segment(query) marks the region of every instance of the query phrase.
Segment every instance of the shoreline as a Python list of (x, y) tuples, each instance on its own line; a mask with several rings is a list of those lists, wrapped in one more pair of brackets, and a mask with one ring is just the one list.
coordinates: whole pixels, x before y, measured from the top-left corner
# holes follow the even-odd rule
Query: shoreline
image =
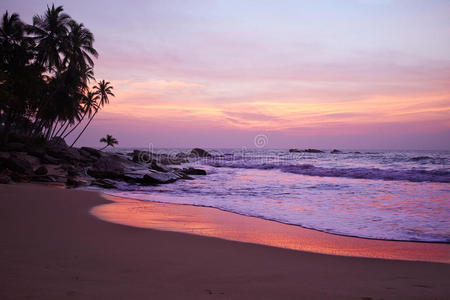
[(387, 240), (363, 238), (330, 233), (295, 225), (227, 211), (213, 207), (184, 204), (177, 204), (146, 200), (141, 200), (115, 196), (105, 193), (101, 193), (102, 197), (113, 202), (91, 208), (90, 213), (104, 221), (135, 227), (178, 232), (203, 236), (219, 238), (226, 240), (270, 246), (298, 251), (350, 257), (373, 258), (393, 260), (418, 261), (446, 263), (450, 264), (450, 244), (444, 243)]
[(59, 299), (65, 297), (84, 299), (96, 299), (100, 298), (117, 299), (129, 298), (136, 299), (172, 299), (181, 297), (187, 299), (228, 299), (318, 298), (325, 299), (396, 299), (400, 298), (419, 299), (446, 299), (450, 294), (450, 265), (442, 263), (390, 260), (327, 255), (252, 244), (182, 233), (132, 227), (106, 222), (92, 216), (89, 212), (93, 207), (110, 203), (96, 192), (73, 190), (27, 184), (0, 185), (0, 232), (3, 238), (0, 245), (0, 281), (0, 299), (14, 298)]
[[(287, 223), (273, 219), (256, 216), (247, 215), (239, 212), (231, 211), (216, 207), (212, 206), (191, 204), (183, 203), (170, 203), (161, 201), (153, 200), (147, 200), (131, 198), (113, 195), (106, 192), (108, 190), (86, 189), (82, 187), (78, 190), (90, 191), (94, 191), (98, 192), (106, 198), (118, 198), (122, 199), (140, 201), (172, 205), (181, 206), (188, 206), (204, 208), (209, 208), (222, 211), (223, 212), (237, 215), (250, 218), (254, 218), (286, 225), (298, 227), (302, 229), (317, 231), (318, 232), (335, 236), (352, 238), (368, 240), (379, 241), (395, 242), (406, 243), (413, 243), (436, 244), (443, 244), (450, 245), (450, 242), (442, 241), (435, 241), (413, 240), (401, 240), (391, 239), (373, 238), (354, 235), (350, 235), (338, 233), (329, 232), (319, 229), (306, 227), (302, 225), (290, 223)], [(110, 200), (114, 202), (114, 200)]]

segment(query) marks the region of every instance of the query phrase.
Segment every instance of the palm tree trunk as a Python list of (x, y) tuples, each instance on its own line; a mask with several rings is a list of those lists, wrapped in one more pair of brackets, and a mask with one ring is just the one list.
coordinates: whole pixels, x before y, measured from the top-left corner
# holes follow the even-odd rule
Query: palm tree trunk
[(102, 148), (98, 150), (101, 151), (108, 147), (110, 145), (107, 145)]
[(54, 137), (58, 135), (61, 130), (68, 121), (67, 119), (66, 121), (62, 122), (60, 127), (59, 128), (54, 134), (52, 137)]
[(70, 124), (70, 122), (67, 122), (67, 124), (64, 129), (59, 136), (60, 137), (62, 137), (64, 133), (65, 133), (68, 128)]
[(56, 120), (53, 125), (52, 127), (53, 127), (51, 131), (50, 138), (51, 139), (52, 139), (55, 133), (56, 129), (58, 126), (59, 121), (57, 120)]
[(87, 113), (86, 111), (83, 115), (83, 116), (79, 122), (66, 134), (63, 137), (64, 139), (78, 127), (82, 122)]
[(87, 128), (97, 113), (98, 112), (98, 108), (93, 115), (89, 120), (88, 122), (80, 133), (70, 147), (73, 147), (74, 145), (78, 140)]

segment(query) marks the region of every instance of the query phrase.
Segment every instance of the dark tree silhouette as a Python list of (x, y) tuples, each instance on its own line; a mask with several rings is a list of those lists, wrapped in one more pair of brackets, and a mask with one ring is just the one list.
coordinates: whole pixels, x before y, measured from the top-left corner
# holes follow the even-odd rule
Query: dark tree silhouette
[(109, 146), (115, 147), (114, 146), (114, 145), (119, 144), (117, 140), (113, 136), (108, 134), (107, 136), (100, 139), (100, 142), (105, 143), (107, 144), (102, 148), (98, 150), (103, 150)]

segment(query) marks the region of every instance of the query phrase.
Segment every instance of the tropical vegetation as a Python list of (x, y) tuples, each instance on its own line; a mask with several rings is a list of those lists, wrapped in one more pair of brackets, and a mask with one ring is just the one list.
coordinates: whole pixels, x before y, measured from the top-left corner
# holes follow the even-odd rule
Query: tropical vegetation
[(31, 24), (27, 24), (21, 21), (19, 15), (15, 13), (11, 14), (7, 11), (3, 14), (0, 27), (0, 126), (1, 142), (6, 143), (12, 133), (49, 140), (55, 137), (67, 138), (71, 134), (74, 138), (74, 145), (85, 131), (101, 108), (109, 102), (109, 98), (114, 96), (110, 82), (103, 80), (97, 82), (94, 77), (94, 61), (99, 55), (93, 46), (95, 37), (83, 24), (76, 21), (64, 12), (63, 6), (49, 6), (43, 15), (35, 15)]
[(100, 139), (100, 142), (105, 143), (107, 144), (102, 148), (99, 150), (103, 150), (109, 146), (111, 146), (113, 147), (118, 144), (118, 142), (116, 138), (115, 138), (111, 135), (107, 134), (107, 136)]

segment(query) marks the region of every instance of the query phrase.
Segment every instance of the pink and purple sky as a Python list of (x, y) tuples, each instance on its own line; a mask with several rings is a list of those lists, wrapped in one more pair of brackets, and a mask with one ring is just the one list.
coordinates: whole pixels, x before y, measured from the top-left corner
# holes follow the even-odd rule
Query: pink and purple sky
[[(78, 145), (99, 146), (98, 139), (108, 133), (116, 137), (122, 147), (144, 147), (151, 143), (155, 147), (253, 147), (254, 135), (265, 134), (269, 139), (268, 148), (296, 148), (389, 149), (450, 149), (450, 1), (381, 0), (315, 1), (186, 0), (134, 1), (55, 1), (55, 5), (63, 5), (66, 12), (91, 30), (96, 38), (95, 47), (100, 54), (95, 66), (96, 78), (109, 80), (115, 88), (116, 97), (97, 116)], [(33, 0), (2, 0), (2, 10), (19, 13), (23, 21), (30, 23), (34, 13), (43, 14), (49, 2)]]

